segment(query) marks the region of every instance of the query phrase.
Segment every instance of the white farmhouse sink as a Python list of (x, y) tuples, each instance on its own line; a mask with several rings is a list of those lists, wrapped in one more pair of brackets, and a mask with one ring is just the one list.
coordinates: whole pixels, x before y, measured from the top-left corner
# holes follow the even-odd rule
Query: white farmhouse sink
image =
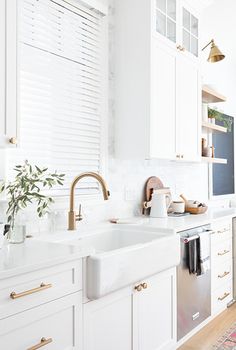
[(137, 282), (147, 277), (172, 267), (178, 265), (180, 260), (180, 248), (179, 235), (159, 234), (141, 227), (125, 227), (115, 226), (115, 228), (78, 239), (70, 240), (69, 243), (74, 245), (94, 247), (95, 252), (87, 258), (86, 270), (87, 288), (87, 297), (90, 299), (97, 299), (121, 288)]

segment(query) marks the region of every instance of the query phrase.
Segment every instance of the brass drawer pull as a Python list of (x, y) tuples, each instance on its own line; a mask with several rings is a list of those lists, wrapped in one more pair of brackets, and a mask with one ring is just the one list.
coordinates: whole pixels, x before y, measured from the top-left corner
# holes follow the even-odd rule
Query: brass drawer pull
[(230, 293), (223, 293), (225, 294), (221, 297), (218, 297), (218, 300), (221, 301), (222, 301), (230, 295)]
[(224, 272), (222, 275), (218, 275), (218, 278), (223, 278), (231, 273), (230, 272), (229, 270), (228, 272)]
[(48, 289), (52, 287), (52, 284), (47, 284), (41, 283), (41, 285), (39, 287), (26, 291), (19, 293), (14, 292), (14, 291), (10, 294), (10, 298), (13, 299), (17, 299), (28, 295), (42, 291)]
[(224, 250), (223, 252), (219, 252), (218, 255), (218, 256), (222, 256), (230, 252), (230, 250)]
[(51, 338), (47, 339), (43, 337), (43, 339), (42, 337), (40, 343), (29, 348), (26, 350), (36, 350), (48, 344), (53, 342), (53, 339)]
[(134, 289), (139, 292), (142, 291), (143, 287), (142, 284), (140, 284), (136, 286), (135, 287)]
[(224, 233), (228, 231), (228, 229), (227, 228), (223, 228), (225, 229), (219, 230), (216, 232), (219, 234)]

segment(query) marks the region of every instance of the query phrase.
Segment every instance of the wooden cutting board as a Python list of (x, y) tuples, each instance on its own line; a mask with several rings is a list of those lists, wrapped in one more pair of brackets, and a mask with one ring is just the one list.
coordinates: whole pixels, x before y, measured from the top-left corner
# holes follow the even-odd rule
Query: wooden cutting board
[[(159, 189), (163, 189), (164, 187), (163, 183), (162, 182), (158, 177), (154, 176), (148, 178), (145, 184), (144, 191), (144, 201), (148, 202), (151, 200), (152, 196), (153, 190)], [(150, 213), (150, 208), (146, 209), (143, 208), (143, 209), (142, 213), (145, 215), (149, 215)]]
[(145, 201), (150, 201), (152, 196), (153, 190), (159, 189), (163, 189), (164, 187), (163, 183), (162, 182), (158, 177), (153, 176), (147, 179), (145, 186)]

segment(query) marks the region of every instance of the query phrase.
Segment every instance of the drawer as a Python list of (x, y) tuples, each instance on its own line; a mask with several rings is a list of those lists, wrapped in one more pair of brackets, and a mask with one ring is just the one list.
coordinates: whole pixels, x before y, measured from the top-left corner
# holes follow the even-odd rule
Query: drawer
[(211, 263), (213, 269), (215, 266), (223, 264), (224, 262), (228, 260), (232, 260), (232, 240), (227, 240), (225, 241), (224, 241), (219, 244), (215, 245), (211, 247)]
[(232, 280), (231, 280), (212, 293), (212, 315), (219, 313), (219, 312), (224, 310), (227, 306), (227, 305), (232, 299)]
[(226, 227), (220, 229), (214, 230), (213, 229), (213, 233), (211, 235), (211, 245), (213, 246), (219, 244), (224, 241), (232, 239), (232, 230), (228, 227), (224, 226)]
[(213, 291), (219, 288), (223, 285), (230, 282), (231, 279), (232, 281), (232, 260), (228, 260), (223, 263), (212, 267), (211, 279), (212, 287), (212, 291)]
[(51, 301), (82, 289), (82, 261), (78, 259), (78, 261), (67, 263), (21, 275), (7, 279), (2, 280), (0, 284), (0, 318), (6, 317), (42, 304)]
[(211, 225), (211, 229), (214, 231), (224, 231), (231, 230), (232, 226), (232, 219), (225, 220), (225, 219), (223, 220), (218, 220), (212, 223)]
[(51, 302), (4, 319), (0, 320), (0, 349), (19, 350), (34, 350), (40, 348), (40, 349), (61, 350), (80, 350), (81, 335), (81, 318), (82, 320), (81, 310), (82, 300), (81, 291)]

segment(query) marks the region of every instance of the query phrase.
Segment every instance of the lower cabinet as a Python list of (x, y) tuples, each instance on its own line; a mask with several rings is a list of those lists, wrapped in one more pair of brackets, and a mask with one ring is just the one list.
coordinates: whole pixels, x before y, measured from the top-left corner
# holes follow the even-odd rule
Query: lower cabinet
[(132, 311), (133, 297), (131, 287), (109, 295), (100, 299), (84, 304), (83, 314), (84, 318), (83, 320), (84, 324), (84, 346), (83, 350), (128, 350), (132, 349)]
[(176, 348), (176, 273), (174, 268), (139, 282), (135, 285), (109, 295), (103, 298), (84, 304), (84, 350), (168, 350), (172, 350)]
[(82, 301), (81, 292), (79, 292), (42, 305), (28, 310), (10, 317), (0, 320), (0, 349), (11, 350), (34, 350), (45, 347), (45, 349), (56, 350), (81, 350), (81, 342), (79, 329), (82, 325), (82, 316), (79, 304), (82, 306)]
[(233, 296), (233, 270), (232, 247), (232, 227), (231, 220), (227, 220), (223, 219), (215, 222), (212, 226), (211, 245), (211, 292), (212, 316), (215, 316), (221, 312), (226, 308), (228, 303), (232, 300)]

